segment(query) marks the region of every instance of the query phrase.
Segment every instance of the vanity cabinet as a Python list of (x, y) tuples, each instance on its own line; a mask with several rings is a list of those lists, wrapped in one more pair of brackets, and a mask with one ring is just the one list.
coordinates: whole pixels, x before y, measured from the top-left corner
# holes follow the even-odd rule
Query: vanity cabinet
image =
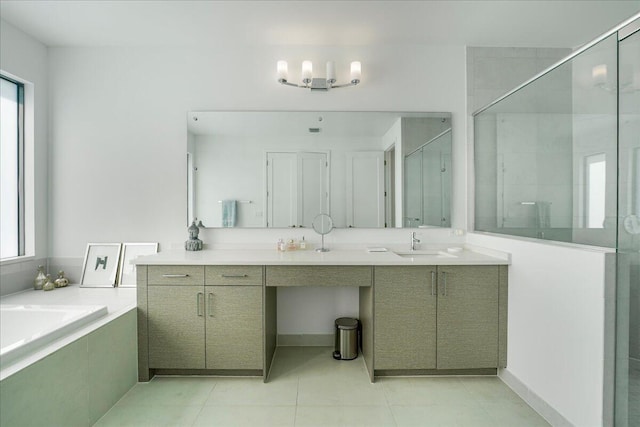
[(263, 365), (262, 350), (262, 266), (256, 266), (149, 266), (147, 289), (148, 365), (149, 369), (165, 369), (254, 370), (261, 370)]
[(263, 311), (262, 266), (205, 266), (206, 317), (206, 369), (263, 369)]
[(374, 340), (375, 369), (436, 369), (436, 326), (437, 300), (435, 282), (430, 283), (430, 275), (438, 268), (426, 266), (406, 267), (388, 266), (390, 267), (375, 267), (374, 298), (375, 327)]
[(496, 368), (506, 363), (506, 346), (499, 342), (506, 339), (506, 326), (500, 323), (507, 319), (500, 314), (503, 309), (506, 313), (506, 281), (502, 290), (500, 280), (506, 280), (506, 274), (501, 274), (500, 266), (385, 266), (375, 267), (374, 294), (374, 315), (375, 321), (374, 344), (374, 364), (376, 370), (454, 370)]
[(176, 286), (170, 285), (154, 286), (150, 285), (148, 289), (148, 317), (149, 339), (149, 367), (154, 368), (177, 369), (189, 369), (204, 368), (205, 362), (205, 350), (204, 343), (205, 325), (203, 316), (204, 286)]

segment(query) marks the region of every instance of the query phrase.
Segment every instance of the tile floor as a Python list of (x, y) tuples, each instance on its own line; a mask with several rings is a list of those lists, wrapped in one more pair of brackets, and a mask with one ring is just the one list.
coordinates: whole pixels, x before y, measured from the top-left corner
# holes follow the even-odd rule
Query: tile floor
[(336, 361), (332, 359), (332, 347), (280, 347), (277, 351), (269, 383), (264, 385), (259, 378), (192, 377), (157, 377), (148, 383), (137, 384), (108, 412), (97, 422), (96, 426), (365, 426), (473, 426), (510, 427), (549, 426), (544, 420), (496, 377), (431, 377), (381, 378), (371, 385), (362, 358), (351, 361)]

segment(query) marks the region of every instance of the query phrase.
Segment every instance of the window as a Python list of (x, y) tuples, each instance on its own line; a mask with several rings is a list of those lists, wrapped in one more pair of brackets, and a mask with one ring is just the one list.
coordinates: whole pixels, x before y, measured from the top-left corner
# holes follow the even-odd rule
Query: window
[(586, 216), (587, 228), (604, 228), (605, 210), (606, 180), (606, 163), (605, 154), (596, 154), (585, 157), (585, 161), (586, 185), (585, 184), (586, 194), (585, 200), (586, 202)]
[(1, 242), (0, 253), (0, 260), (25, 255), (24, 164), (24, 85), (4, 76), (0, 76), (0, 191), (0, 238)]

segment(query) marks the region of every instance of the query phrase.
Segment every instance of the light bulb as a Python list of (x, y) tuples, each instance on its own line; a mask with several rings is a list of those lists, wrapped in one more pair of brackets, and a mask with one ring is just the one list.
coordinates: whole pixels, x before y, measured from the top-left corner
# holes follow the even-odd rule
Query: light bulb
[(307, 60), (306, 60), (302, 62), (302, 80), (304, 83), (308, 83), (311, 81), (312, 77), (312, 62)]
[(361, 63), (358, 61), (355, 61), (351, 62), (351, 82), (355, 84), (359, 83), (361, 79)]
[(335, 62), (333, 61), (328, 61), (326, 64), (326, 79), (329, 84), (335, 83), (336, 79), (335, 66)]
[(279, 82), (285, 81), (284, 82), (288, 81), (288, 66), (287, 62), (283, 60), (279, 60), (277, 63), (277, 78)]

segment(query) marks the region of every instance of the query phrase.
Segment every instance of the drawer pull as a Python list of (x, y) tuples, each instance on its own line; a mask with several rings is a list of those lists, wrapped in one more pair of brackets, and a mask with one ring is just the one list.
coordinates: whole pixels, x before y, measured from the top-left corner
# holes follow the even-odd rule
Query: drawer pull
[(237, 275), (231, 275), (221, 274), (220, 277), (225, 278), (245, 278), (249, 276), (247, 274)]
[(198, 292), (197, 295), (197, 316), (202, 317), (203, 315), (203, 301), (204, 293), (200, 292)]
[(435, 289), (436, 273), (435, 271), (431, 271), (431, 296), (435, 296)]
[(186, 278), (190, 276), (187, 274), (163, 274), (162, 277), (167, 278)]
[(445, 296), (447, 296), (447, 273), (445, 272), (442, 273), (443, 277), (443, 291), (442, 295)]

